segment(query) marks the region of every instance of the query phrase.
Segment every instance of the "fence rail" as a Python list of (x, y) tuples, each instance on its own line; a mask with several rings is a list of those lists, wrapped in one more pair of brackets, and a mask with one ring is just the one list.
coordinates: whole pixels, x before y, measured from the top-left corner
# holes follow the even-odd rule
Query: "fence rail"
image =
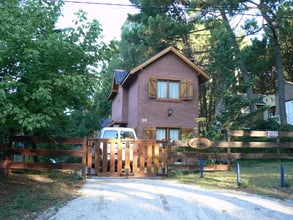
[(208, 162), (214, 164), (206, 164), (204, 167), (205, 170), (222, 170), (229, 169), (232, 161), (238, 159), (293, 159), (293, 132), (263, 131), (234, 130), (234, 131), (227, 131), (228, 136), (226, 141), (220, 141), (210, 142), (210, 145), (208, 149), (193, 149), (188, 145), (188, 141), (174, 141), (171, 147), (168, 166), (169, 170), (169, 173), (173, 171), (185, 169), (199, 169), (199, 159), (203, 159)]
[[(12, 169), (32, 169), (37, 170), (58, 169), (81, 170), (83, 178), (85, 178), (85, 171), (87, 155), (86, 150), (87, 138), (51, 138), (31, 136), (15, 136), (10, 138), (9, 144), (1, 147), (3, 150), (4, 156), (3, 154), (4, 159), (0, 161), (0, 168), (5, 175), (9, 175)], [(40, 162), (39, 159), (40, 156), (47, 158), (51, 158), (60, 157), (68, 157), (81, 158), (81, 162), (72, 163), (68, 162), (48, 163), (50, 162)], [(81, 146), (77, 150), (53, 149), (45, 149), (46, 144), (49, 144), (57, 148), (64, 145), (71, 145), (71, 149), (75, 145)], [(25, 157), (34, 157), (29, 161), (26, 160)]]

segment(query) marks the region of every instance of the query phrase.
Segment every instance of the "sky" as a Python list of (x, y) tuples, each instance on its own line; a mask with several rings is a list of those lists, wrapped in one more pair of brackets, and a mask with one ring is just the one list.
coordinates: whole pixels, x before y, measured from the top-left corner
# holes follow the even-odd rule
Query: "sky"
[(94, 19), (98, 20), (102, 26), (103, 31), (102, 33), (105, 41), (109, 41), (113, 39), (119, 40), (120, 38), (121, 27), (125, 21), (128, 13), (132, 14), (138, 12), (138, 9), (130, 6), (132, 4), (127, 0), (64, 0), (65, 4), (63, 8), (63, 17), (60, 17), (56, 27), (60, 28), (71, 27), (73, 26), (72, 20), (75, 18), (74, 13), (81, 9), (86, 12), (87, 12), (87, 16), (90, 21)]

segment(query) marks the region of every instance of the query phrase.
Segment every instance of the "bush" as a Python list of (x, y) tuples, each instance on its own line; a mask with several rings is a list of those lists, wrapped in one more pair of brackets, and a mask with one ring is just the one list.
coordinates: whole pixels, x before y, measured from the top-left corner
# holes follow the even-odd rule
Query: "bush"
[(275, 120), (271, 118), (270, 118), (266, 120), (258, 120), (255, 125), (251, 127), (251, 130), (273, 130), (277, 131), (280, 130), (280, 124)]

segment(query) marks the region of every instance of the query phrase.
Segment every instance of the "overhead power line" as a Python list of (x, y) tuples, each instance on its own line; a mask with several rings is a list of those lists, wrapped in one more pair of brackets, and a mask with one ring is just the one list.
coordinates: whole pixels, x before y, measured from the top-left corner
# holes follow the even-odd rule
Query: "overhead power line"
[(64, 0), (65, 3), (69, 3), (82, 4), (97, 5), (115, 6), (124, 7), (132, 7), (137, 8), (137, 6), (132, 4), (125, 4), (115, 3), (99, 2), (83, 1), (68, 0)]
[[(92, 1), (72, 0), (64, 0), (65, 3), (82, 4), (95, 5), (110, 6), (125, 7), (129, 7), (139, 9), (146, 8), (161, 9), (166, 8), (162, 6), (148, 5), (139, 5), (131, 4), (113, 3), (102, 2)], [(187, 6), (186, 10), (189, 11), (198, 12), (202, 12), (202, 9), (188, 8)], [(242, 13), (242, 15), (247, 15), (258, 16), (262, 16), (257, 14)], [(251, 7), (247, 7), (248, 10), (252, 9), (254, 10), (259, 8), (255, 6), (249, 6)], [(227, 10), (232, 8), (226, 8), (222, 6), (223, 10)], [(282, 18), (292, 18), (292, 16), (285, 16)], [(206, 12), (215, 12), (212, 10), (206, 10)], [(237, 10), (237, 8), (234, 9)], [(240, 14), (241, 16), (241, 13)]]

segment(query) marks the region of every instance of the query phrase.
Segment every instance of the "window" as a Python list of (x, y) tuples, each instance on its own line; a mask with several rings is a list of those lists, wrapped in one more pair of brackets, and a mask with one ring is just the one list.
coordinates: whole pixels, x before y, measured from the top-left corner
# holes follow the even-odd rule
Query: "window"
[(144, 134), (144, 139), (148, 139), (167, 140), (170, 138), (172, 139), (170, 140), (178, 140), (183, 137), (182, 136), (186, 137), (190, 137), (193, 136), (193, 129), (191, 128), (174, 128), (150, 127), (145, 127), (143, 128)]
[(179, 140), (179, 136), (180, 130), (175, 128), (157, 128), (156, 133), (156, 139), (159, 140), (166, 140), (171, 139), (171, 141), (175, 140)]
[(149, 95), (151, 98), (162, 99), (169, 99), (174, 100), (178, 99), (185, 100), (189, 100), (193, 98), (193, 89), (192, 82), (189, 80), (180, 80), (182, 81), (176, 80), (167, 80), (155, 79), (151, 78), (149, 81)]
[(169, 136), (171, 140), (179, 140), (179, 129), (170, 129), (169, 132), (170, 133)]
[(105, 131), (103, 137), (103, 138), (108, 139), (109, 138), (113, 138), (117, 139), (118, 137), (118, 131), (114, 130), (107, 130), (109, 131)]
[(158, 98), (169, 99), (179, 99), (179, 83), (178, 81), (174, 81), (158, 80), (157, 83), (157, 96)]

